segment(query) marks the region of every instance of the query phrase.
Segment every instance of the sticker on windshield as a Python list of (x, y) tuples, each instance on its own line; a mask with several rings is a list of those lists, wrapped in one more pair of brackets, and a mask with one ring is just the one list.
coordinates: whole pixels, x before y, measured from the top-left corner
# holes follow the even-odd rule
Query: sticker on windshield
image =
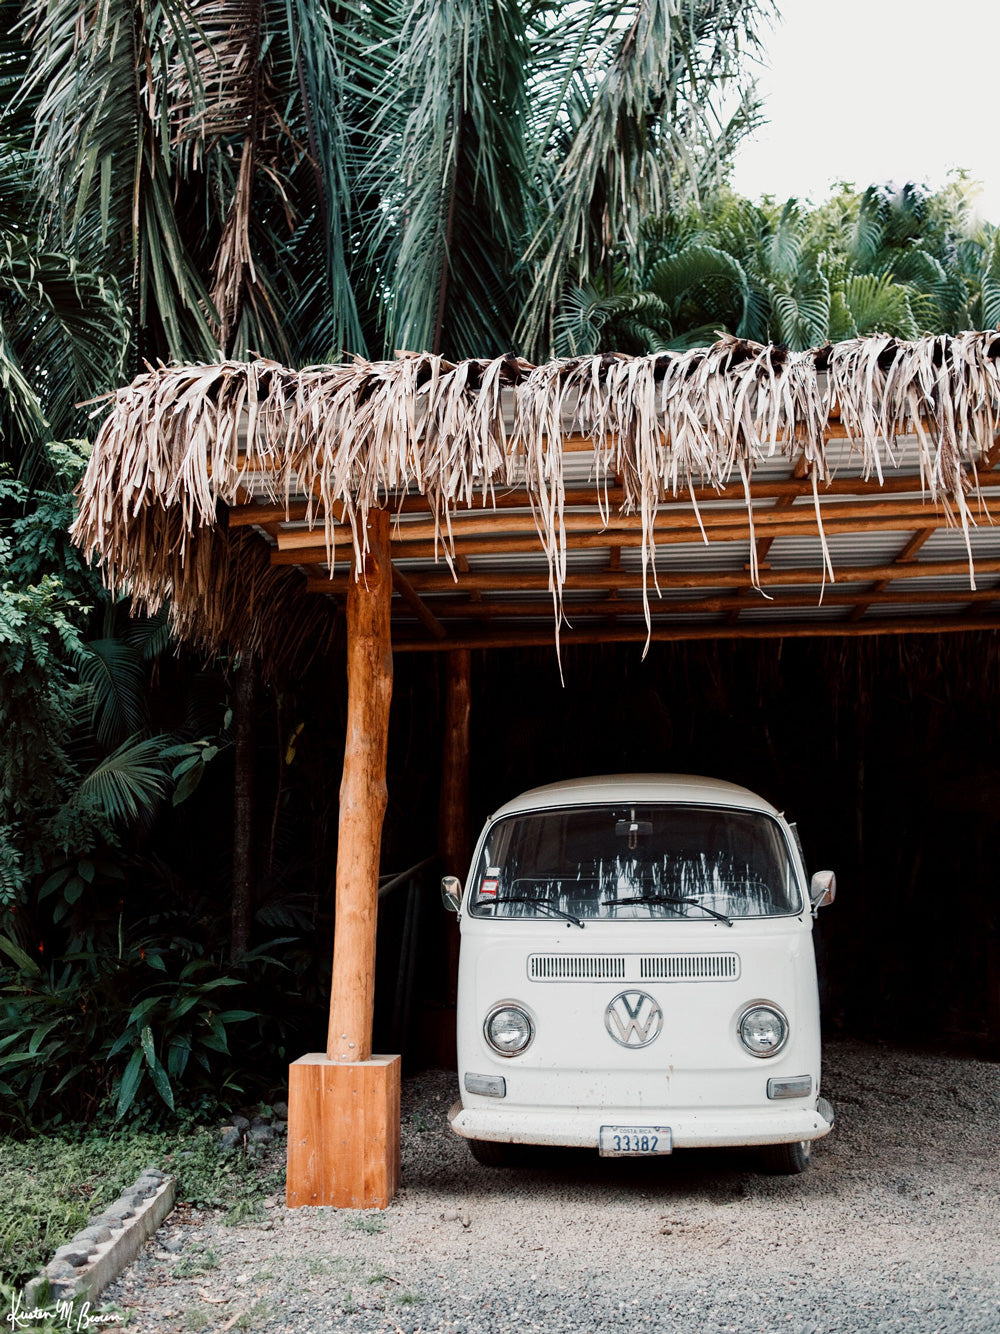
[(486, 874), (482, 879), (480, 887), (480, 896), (486, 898), (497, 898), (499, 882), (499, 872), (500, 868), (489, 867)]

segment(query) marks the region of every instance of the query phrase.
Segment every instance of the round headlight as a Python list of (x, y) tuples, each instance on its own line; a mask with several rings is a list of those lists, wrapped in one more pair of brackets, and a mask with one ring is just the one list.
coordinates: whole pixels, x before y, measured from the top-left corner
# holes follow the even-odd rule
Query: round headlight
[(789, 1029), (786, 1017), (774, 1006), (763, 1004), (754, 1004), (742, 1012), (738, 1024), (739, 1037), (745, 1048), (756, 1057), (768, 1057), (774, 1055), (784, 1047), (788, 1039)]
[(489, 1011), (484, 1024), (484, 1034), (489, 1045), (501, 1056), (512, 1056), (522, 1053), (529, 1045), (533, 1036), (533, 1025), (527, 1013), (521, 1007), (505, 1003), (494, 1007)]

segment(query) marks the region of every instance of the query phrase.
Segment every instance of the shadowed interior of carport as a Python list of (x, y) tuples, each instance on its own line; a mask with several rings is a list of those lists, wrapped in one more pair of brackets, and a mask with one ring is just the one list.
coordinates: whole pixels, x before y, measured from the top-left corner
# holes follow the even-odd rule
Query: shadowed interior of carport
[[(353, 1060), (370, 1044), (373, 919), (381, 809), (365, 796), (385, 759), (388, 651), (447, 655), (443, 786), (453, 804), (441, 850), (453, 859), (468, 838), (461, 794), (468, 792), (470, 651), (559, 645), (568, 672), (586, 646), (635, 641), (619, 655), (697, 639), (733, 656), (720, 679), (739, 680), (740, 658), (752, 708), (769, 708), (747, 665), (765, 663), (773, 645), (803, 639), (831, 641), (842, 655), (848, 641), (967, 633), (992, 648), (1000, 594), (1000, 545), (993, 522), (1000, 499), (996, 437), (999, 335), (983, 333), (904, 344), (882, 337), (796, 354), (728, 339), (692, 353), (648, 358), (598, 357), (534, 368), (514, 358), (453, 365), (430, 356), (290, 372), (265, 362), (156, 370), (121, 392), (101, 432), (84, 486), (76, 536), (152, 607), (169, 597), (180, 634), (211, 649), (226, 642), (269, 663), (304, 661), (328, 644), (342, 613), (346, 617), (350, 715), (362, 720), (356, 802), (342, 803), (334, 979), (328, 1061)], [(495, 678), (504, 660), (514, 655), (486, 653), (479, 678)], [(494, 694), (480, 687), (471, 701), (474, 720)], [(813, 707), (828, 710), (836, 694), (819, 685)], [(811, 755), (817, 785), (829, 760), (820, 750)], [(803, 691), (787, 692), (791, 712), (802, 707)], [(995, 947), (985, 967), (995, 980)]]

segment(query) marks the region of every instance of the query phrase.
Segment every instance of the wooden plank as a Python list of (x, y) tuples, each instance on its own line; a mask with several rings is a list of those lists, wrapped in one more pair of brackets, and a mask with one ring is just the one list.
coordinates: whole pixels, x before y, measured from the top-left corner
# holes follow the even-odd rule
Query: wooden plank
[(398, 1189), (400, 1178), (400, 1056), (374, 1056), (363, 1062), (332, 1061), (324, 1054), (308, 1054), (289, 1065), (289, 1105), (286, 1182), (286, 1203), (289, 1208), (326, 1205), (341, 1208), (386, 1208)]
[[(947, 521), (945, 511), (912, 499), (844, 503), (827, 502), (822, 506), (823, 524), (854, 519), (898, 518), (908, 525), (943, 526)], [(737, 527), (750, 532), (746, 509), (736, 503), (732, 507), (704, 509), (697, 515), (692, 509), (660, 511), (654, 525), (654, 533), (670, 531), (687, 532), (698, 538), (703, 530)], [(539, 542), (533, 517), (525, 511), (514, 515), (486, 515), (469, 519), (455, 518), (452, 526), (456, 547), (475, 537), (487, 537), (495, 540), (527, 537)], [(605, 524), (597, 512), (564, 514), (563, 525), (566, 534), (641, 533), (643, 523), (638, 515), (611, 514)], [(787, 498), (781, 498), (771, 507), (752, 510), (756, 532), (795, 524), (816, 528), (815, 510), (812, 505), (793, 508)], [(393, 526), (391, 536), (394, 549), (417, 543), (434, 555), (435, 524), (420, 520)], [(278, 551), (326, 550), (326, 536), (322, 530), (284, 530), (277, 534)], [(982, 517), (1000, 519), (1000, 496), (985, 506)], [(438, 551), (445, 551), (445, 539), (439, 536)]]
[[(470, 571), (470, 566), (466, 557), (459, 554), (455, 558), (455, 565), (460, 574), (467, 575)], [(470, 596), (473, 600), (477, 600), (481, 597), (481, 593), (477, 590), (470, 590)]]
[[(594, 451), (594, 438), (591, 433), (567, 432), (560, 436), (558, 444), (563, 453), (584, 453)], [(799, 426), (792, 431), (778, 431), (773, 437), (765, 432), (759, 439), (765, 448), (772, 442), (783, 444), (793, 441), (806, 441), (808, 432)], [(282, 470), (286, 461), (282, 454), (258, 454), (254, 460), (254, 467), (250, 472), (272, 472)], [(858, 439), (838, 417), (831, 414), (823, 433), (824, 440)], [(246, 469), (247, 455), (245, 450), (237, 453), (235, 460), (236, 470)], [(607, 451), (616, 450), (618, 436), (609, 432), (604, 441)], [(935, 423), (924, 419), (923, 429), (932, 436), (936, 430)], [(514, 449), (512, 441), (512, 453), (524, 453), (519, 449)], [(667, 432), (662, 432), (663, 439), (667, 439)], [(549, 437), (543, 437), (547, 447)], [(892, 439), (905, 438), (895, 435)]]
[[(500, 571), (472, 570), (455, 578), (449, 570), (408, 570), (409, 580), (419, 592), (452, 592), (530, 590), (549, 590), (549, 576), (546, 570), (511, 573)], [(951, 561), (915, 562), (904, 570), (893, 564), (836, 566), (835, 575), (840, 582), (868, 583), (881, 579), (954, 576), (969, 576), (969, 565), (966, 559)], [(671, 588), (699, 588), (746, 587), (746, 571), (689, 571), (660, 569), (660, 585)], [(567, 590), (608, 590), (612, 587), (638, 589), (642, 587), (642, 576), (640, 571), (623, 571), (613, 574), (606, 570), (568, 572), (564, 585)], [(820, 585), (823, 581), (822, 569), (815, 567), (762, 571), (762, 585), (765, 589), (788, 585)], [(313, 576), (306, 581), (310, 592), (346, 594), (352, 580), (350, 575), (342, 574), (333, 577)], [(980, 559), (974, 564), (978, 574), (1000, 574), (1000, 559)], [(833, 591), (836, 585), (827, 578), (826, 585)]]
[(389, 516), (386, 511), (370, 511), (367, 526), (369, 548), (360, 579), (350, 579), (346, 609), (347, 651), (347, 734), (341, 786), (336, 880), (334, 956), (327, 1052), (331, 1060), (362, 1062), (370, 1056), (373, 1007), (376, 923), (381, 831), (386, 803), (386, 752), (392, 681), (390, 622), (392, 579), (388, 547)]
[[(925, 528), (917, 531), (909, 538), (900, 552), (895, 558), (895, 563), (900, 566), (913, 561), (917, 553), (937, 529), (933, 528)], [(877, 599), (866, 597), (866, 599), (857, 603), (851, 614), (851, 619), (858, 620), (865, 615), (868, 607)], [(883, 592), (889, 585), (890, 579), (877, 581), (872, 591), (877, 594)]]
[[(880, 486), (876, 478), (866, 482), (856, 477), (837, 477), (819, 485), (821, 499), (831, 496), (887, 495), (905, 493), (921, 494), (920, 479), (917, 473), (887, 476)], [(286, 507), (257, 501), (230, 507), (228, 517), (229, 527), (260, 525), (286, 521)], [(460, 516), (528, 508), (528, 498), (523, 486), (499, 491), (485, 507), (478, 496), (470, 505), (457, 505), (452, 513)], [(811, 481), (790, 479), (754, 481), (751, 488), (754, 501), (792, 497), (812, 497)], [(402, 497), (387, 497), (387, 507), (393, 517), (397, 514), (428, 513), (427, 497), (415, 494)], [(596, 507), (604, 492), (596, 486), (571, 486), (566, 487), (565, 500), (567, 507), (583, 506)], [(700, 487), (693, 492), (698, 503), (743, 499), (742, 482), (719, 489)], [(292, 499), (287, 510), (287, 522), (302, 522), (306, 515), (306, 501)], [(690, 493), (684, 492), (675, 497), (668, 495), (661, 499), (661, 507), (683, 508), (691, 504)], [(619, 485), (608, 487), (608, 502), (613, 509), (623, 504), (624, 491)], [(981, 479), (982, 485), (995, 487), (1000, 484), (996, 477)]]
[[(691, 626), (654, 626), (650, 637), (653, 642), (678, 642), (696, 640), (726, 640), (793, 639), (827, 637), (869, 637), (889, 635), (957, 633), (1000, 629), (1000, 617), (969, 617), (959, 614), (948, 617), (891, 618), (853, 622), (847, 620), (783, 623), (726, 624)], [(554, 647), (553, 631), (512, 629), (509, 633), (495, 632), (453, 637), (448, 644), (471, 650), (509, 648)], [(611, 623), (575, 631), (563, 629), (560, 635), (561, 648), (616, 642), (645, 643), (647, 636), (644, 628)], [(393, 652), (441, 651), (440, 643), (396, 637)]]
[(404, 574), (393, 565), (392, 572), (392, 582), (395, 589), (426, 628), (438, 639), (442, 639), (447, 635), (447, 631), (438, 619), (422, 600)]
[(447, 873), (464, 877), (467, 871), (470, 852), (469, 807), (470, 728), (471, 706), (471, 656), (467, 650), (457, 650), (446, 658), (446, 685), (444, 730), (442, 740), (442, 773), (439, 812), (439, 848)]
[[(869, 532), (896, 532), (927, 525), (927, 514), (894, 512), (883, 517), (861, 518), (824, 521), (823, 532), (828, 536)], [(537, 534), (527, 533), (519, 536), (468, 539), (456, 546), (456, 553), (466, 557), (481, 555), (514, 556), (543, 553)], [(566, 538), (567, 550), (603, 550), (616, 547), (639, 548), (639, 533), (607, 530), (599, 532), (570, 532)], [(325, 549), (293, 549), (271, 550), (270, 559), (274, 566), (319, 566), (328, 563)], [(444, 563), (444, 550), (430, 542), (392, 543), (391, 552), (393, 560), (438, 560)], [(805, 514), (800, 518), (784, 518), (765, 526), (772, 537), (808, 536), (817, 532), (814, 516)], [(691, 529), (658, 529), (653, 534), (657, 548), (674, 545), (702, 545), (699, 534)], [(746, 522), (710, 528), (711, 540), (716, 543), (749, 542), (750, 529)], [(755, 520), (756, 532), (762, 526)]]
[[(454, 633), (464, 621), (535, 617), (551, 621), (553, 613), (551, 598), (540, 598), (533, 600), (506, 599), (460, 600), (437, 599), (433, 605), (442, 622)], [(687, 599), (658, 599), (652, 590), (650, 601), (653, 617), (658, 618), (701, 612), (725, 613), (734, 610), (759, 609), (769, 606), (755, 590), (741, 588), (736, 594)], [(953, 603), (960, 605), (1000, 601), (1000, 588), (971, 590), (966, 588), (947, 591), (906, 591), (864, 595), (874, 606), (911, 604), (915, 606)], [(641, 615), (642, 605), (639, 599), (604, 598), (600, 600), (566, 603), (565, 611), (570, 623), (576, 617), (610, 615)], [(772, 609), (818, 607), (818, 593), (784, 595), (778, 593)], [(828, 584), (823, 596), (822, 606), (842, 606), (854, 609), (859, 595), (855, 592), (838, 592)]]

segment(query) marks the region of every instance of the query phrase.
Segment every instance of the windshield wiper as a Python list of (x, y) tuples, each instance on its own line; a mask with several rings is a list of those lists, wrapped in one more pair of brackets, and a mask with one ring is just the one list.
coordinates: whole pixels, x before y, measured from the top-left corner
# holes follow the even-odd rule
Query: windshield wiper
[(575, 915), (562, 910), (542, 899), (519, 895), (501, 895), (492, 901), (500, 903), (516, 903), (529, 904), (546, 910), (574, 924), (583, 930), (586, 924)]
[(683, 906), (694, 906), (713, 917), (726, 923), (730, 927), (734, 926), (731, 918), (708, 907), (695, 898), (673, 896), (655, 893), (641, 895), (626, 899), (604, 899), (603, 902), (608, 905), (626, 905), (648, 903), (658, 903)]

